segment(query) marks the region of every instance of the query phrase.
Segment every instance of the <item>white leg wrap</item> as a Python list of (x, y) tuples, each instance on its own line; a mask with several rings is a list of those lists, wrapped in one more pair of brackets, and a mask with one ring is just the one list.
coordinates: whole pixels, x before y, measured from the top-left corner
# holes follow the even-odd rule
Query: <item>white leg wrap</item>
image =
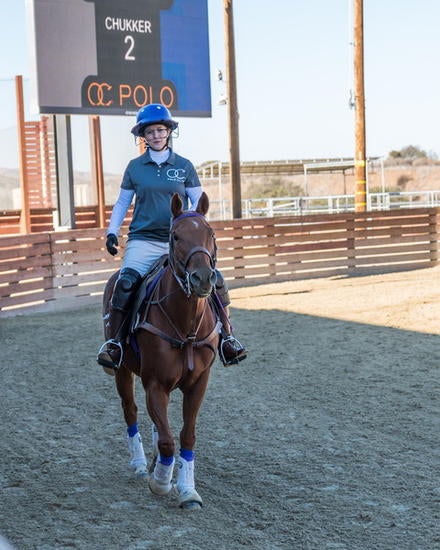
[(132, 437), (127, 436), (127, 444), (130, 456), (130, 465), (133, 469), (136, 476), (143, 477), (147, 477), (148, 474), (147, 469), (147, 461), (145, 455), (141, 436), (139, 432)]
[(202, 499), (195, 489), (194, 472), (194, 460), (188, 461), (181, 457), (179, 457), (178, 462), (177, 481), (175, 486), (175, 490), (177, 494), (180, 507), (188, 509), (194, 509), (202, 506)]
[(179, 457), (177, 463), (178, 470), (177, 471), (177, 478), (176, 487), (179, 493), (186, 490), (190, 489), (191, 490), (195, 488), (194, 475), (194, 460), (188, 461), (181, 457)]
[(174, 458), (171, 465), (167, 465), (161, 464), (158, 456), (153, 472), (149, 480), (149, 486), (152, 492), (158, 495), (166, 495), (171, 491), (172, 487), (172, 481), (174, 465)]

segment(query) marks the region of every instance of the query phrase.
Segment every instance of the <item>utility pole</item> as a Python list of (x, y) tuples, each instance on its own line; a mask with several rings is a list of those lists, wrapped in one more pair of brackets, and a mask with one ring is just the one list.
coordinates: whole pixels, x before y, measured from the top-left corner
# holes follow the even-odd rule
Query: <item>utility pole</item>
[(354, 61), (355, 115), (355, 157), (354, 161), (355, 165), (355, 211), (360, 212), (366, 211), (367, 202), (366, 183), (366, 145), (365, 112), (364, 77), (364, 56), (363, 33), (363, 0), (353, 0), (354, 12)]
[(239, 141), (239, 118), (237, 102), (236, 75), (233, 10), (233, 4), (232, 0), (224, 0), (224, 13), (226, 72), (227, 96), (228, 115), (230, 172), (232, 195), (232, 210), (233, 218), (242, 218), (241, 199), (240, 166)]
[(20, 183), (21, 204), (20, 227), (20, 233), (27, 234), (31, 233), (31, 219), (29, 201), (29, 178), (26, 154), (26, 143), (25, 128), (24, 105), (23, 82), (22, 75), (17, 75), (15, 78), (17, 119), (19, 163)]

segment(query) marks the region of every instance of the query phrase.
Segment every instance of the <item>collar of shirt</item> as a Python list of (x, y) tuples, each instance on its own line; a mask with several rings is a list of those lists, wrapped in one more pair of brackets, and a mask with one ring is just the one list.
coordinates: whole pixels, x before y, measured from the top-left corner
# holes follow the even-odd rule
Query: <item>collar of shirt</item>
[[(142, 162), (145, 164), (151, 163), (153, 164), (157, 164), (152, 160), (150, 154), (150, 152), (147, 148), (147, 150), (142, 156)], [(168, 159), (164, 162), (173, 165), (175, 164), (175, 154), (172, 149), (170, 149), (170, 153)]]

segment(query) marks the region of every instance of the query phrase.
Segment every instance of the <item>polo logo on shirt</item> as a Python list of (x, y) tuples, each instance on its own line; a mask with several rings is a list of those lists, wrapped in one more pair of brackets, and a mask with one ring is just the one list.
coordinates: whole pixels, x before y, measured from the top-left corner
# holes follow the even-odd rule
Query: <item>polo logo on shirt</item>
[(183, 169), (179, 169), (169, 168), (166, 173), (168, 180), (173, 181), (180, 181), (178, 182), (185, 180), (186, 176), (185, 175), (185, 170)]

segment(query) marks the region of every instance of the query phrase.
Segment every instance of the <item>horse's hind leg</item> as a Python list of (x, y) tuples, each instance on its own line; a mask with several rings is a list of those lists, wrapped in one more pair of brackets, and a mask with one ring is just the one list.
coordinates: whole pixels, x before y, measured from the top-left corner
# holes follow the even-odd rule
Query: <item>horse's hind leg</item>
[(121, 367), (116, 373), (116, 387), (120, 397), (124, 416), (127, 426), (127, 442), (130, 458), (130, 465), (137, 477), (148, 477), (147, 463), (140, 433), (139, 434), (137, 423), (137, 406), (135, 400), (135, 393), (134, 389), (135, 379), (134, 374), (125, 367)]

